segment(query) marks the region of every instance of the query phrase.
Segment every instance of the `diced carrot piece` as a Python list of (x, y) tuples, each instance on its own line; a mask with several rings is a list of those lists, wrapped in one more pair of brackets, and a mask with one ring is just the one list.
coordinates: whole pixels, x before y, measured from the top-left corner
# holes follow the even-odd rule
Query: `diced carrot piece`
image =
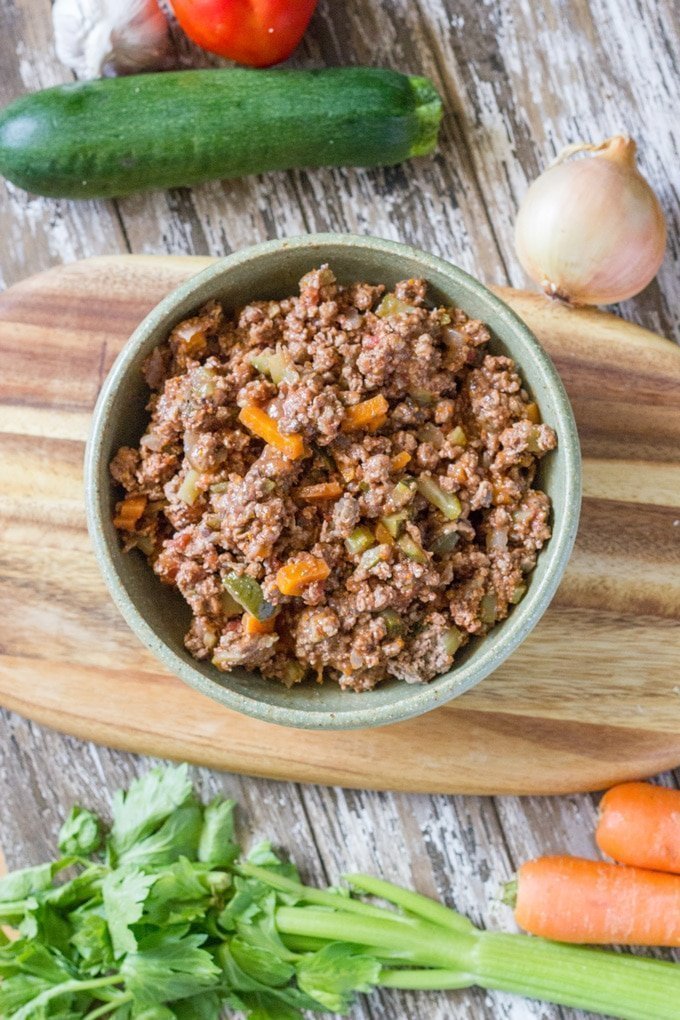
[(379, 544), (384, 544), (393, 545), (395, 540), (383, 523), (379, 521), (375, 528), (375, 537)]
[(143, 514), (147, 504), (147, 495), (127, 496), (117, 507), (117, 513), (113, 520), (115, 527), (127, 531), (133, 531), (136, 525)]
[(391, 465), (393, 471), (399, 471), (408, 465), (412, 458), (410, 454), (406, 451), (401, 451), (392, 458)]
[(380, 428), (386, 423), (387, 419), (387, 415), (379, 415), (368, 422), (365, 426), (365, 430), (372, 433), (376, 431)]
[(276, 583), (282, 594), (290, 596), (299, 596), (306, 586), (317, 581), (323, 581), (330, 575), (330, 569), (323, 559), (306, 554), (304, 558), (293, 562), (289, 562), (279, 569), (276, 576)]
[(302, 436), (298, 434), (285, 435), (280, 432), (276, 421), (272, 418), (261, 408), (252, 405), (244, 407), (240, 412), (239, 419), (243, 425), (269, 445), (273, 446), (282, 452), (287, 457), (293, 461), (304, 456), (306, 452)]
[(384, 416), (389, 409), (388, 400), (380, 394), (347, 408), (342, 427), (345, 432), (367, 427), (375, 419)]
[(244, 629), (247, 634), (252, 635), (271, 634), (275, 629), (276, 621), (276, 617), (271, 617), (268, 619), (261, 621), (251, 614), (247, 612), (242, 617)]
[(342, 495), (343, 491), (342, 487), (338, 481), (332, 481), (331, 482), (307, 485), (301, 487), (298, 491), (298, 496), (302, 499), (309, 502), (319, 502), (338, 499)]

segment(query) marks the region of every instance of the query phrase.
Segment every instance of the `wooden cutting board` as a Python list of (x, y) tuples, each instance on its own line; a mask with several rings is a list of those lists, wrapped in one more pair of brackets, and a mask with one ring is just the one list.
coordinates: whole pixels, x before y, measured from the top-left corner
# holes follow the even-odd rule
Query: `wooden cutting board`
[(60, 267), (18, 284), (0, 296), (0, 704), (48, 726), (116, 747), (252, 774), (357, 787), (467, 793), (553, 793), (599, 788), (624, 778), (644, 776), (680, 764), (680, 349), (663, 339), (608, 314), (553, 307), (539, 295), (500, 289), (499, 293), (526, 319), (555, 359), (573, 402), (583, 444), (585, 502), (576, 550), (554, 603), (530, 638), (493, 676), (455, 702), (417, 719), (377, 730), (327, 733), (288, 730), (231, 713), (168, 675), (127, 629), (107, 595), (92, 554), (84, 520), (81, 463), (90, 414), (103, 379), (126, 338), (149, 309), (174, 286), (209, 263), (209, 259), (116, 255)]

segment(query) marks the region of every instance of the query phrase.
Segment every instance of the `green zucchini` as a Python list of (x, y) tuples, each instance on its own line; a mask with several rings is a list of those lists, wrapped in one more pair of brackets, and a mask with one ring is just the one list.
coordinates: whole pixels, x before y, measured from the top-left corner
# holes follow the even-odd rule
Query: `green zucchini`
[(67, 84), (22, 97), (0, 113), (0, 172), (15, 184), (31, 192), (54, 197), (83, 198), (123, 196), (140, 190), (192, 185), (208, 180), (297, 167), (390, 165), (435, 149), (442, 102), (430, 80), (385, 69), (353, 67), (316, 70), (283, 70), (215, 69), (161, 73)]

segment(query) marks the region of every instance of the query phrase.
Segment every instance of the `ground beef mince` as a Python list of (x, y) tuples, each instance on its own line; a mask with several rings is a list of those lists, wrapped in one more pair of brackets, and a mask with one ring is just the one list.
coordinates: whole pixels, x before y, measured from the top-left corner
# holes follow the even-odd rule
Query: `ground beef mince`
[(179, 589), (194, 614), (185, 645), (196, 658), (210, 660), (222, 671), (244, 666), (289, 685), (314, 677), (362, 692), (390, 678), (412, 683), (425, 682), (449, 669), (459, 648), (503, 619), (523, 596), (539, 550), (550, 536), (548, 496), (533, 486), (538, 460), (556, 446), (556, 437), (525, 390), (512, 359), (488, 353), (489, 331), (458, 308), (430, 306), (424, 280), (403, 280), (392, 292), (363, 282), (339, 287), (329, 266), (321, 266), (301, 279), (299, 297), (252, 303), (232, 317), (215, 301), (178, 326), (145, 363), (144, 374), (151, 391), (149, 424), (137, 448), (121, 447), (111, 463), (111, 476), (125, 491), (114, 518), (126, 548), (141, 549), (161, 581)]

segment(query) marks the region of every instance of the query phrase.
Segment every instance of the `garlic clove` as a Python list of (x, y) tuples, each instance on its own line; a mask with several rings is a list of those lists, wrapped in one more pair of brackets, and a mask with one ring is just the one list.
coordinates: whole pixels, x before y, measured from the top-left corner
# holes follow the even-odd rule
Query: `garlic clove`
[[(515, 238), (518, 257), (526, 272), (548, 295), (573, 304), (609, 304), (634, 296), (654, 278), (664, 257), (666, 238), (665, 220), (658, 199), (635, 165), (635, 142), (622, 136), (616, 136), (597, 146), (573, 146), (532, 184), (520, 207), (516, 223)], [(574, 152), (584, 150), (594, 152), (592, 156), (565, 163)]]
[(55, 0), (52, 13), (55, 36), (55, 47), (58, 58), (73, 70), (79, 79), (91, 79), (107, 74), (126, 74), (168, 67), (171, 61), (172, 48), (167, 19), (155, 0)]

